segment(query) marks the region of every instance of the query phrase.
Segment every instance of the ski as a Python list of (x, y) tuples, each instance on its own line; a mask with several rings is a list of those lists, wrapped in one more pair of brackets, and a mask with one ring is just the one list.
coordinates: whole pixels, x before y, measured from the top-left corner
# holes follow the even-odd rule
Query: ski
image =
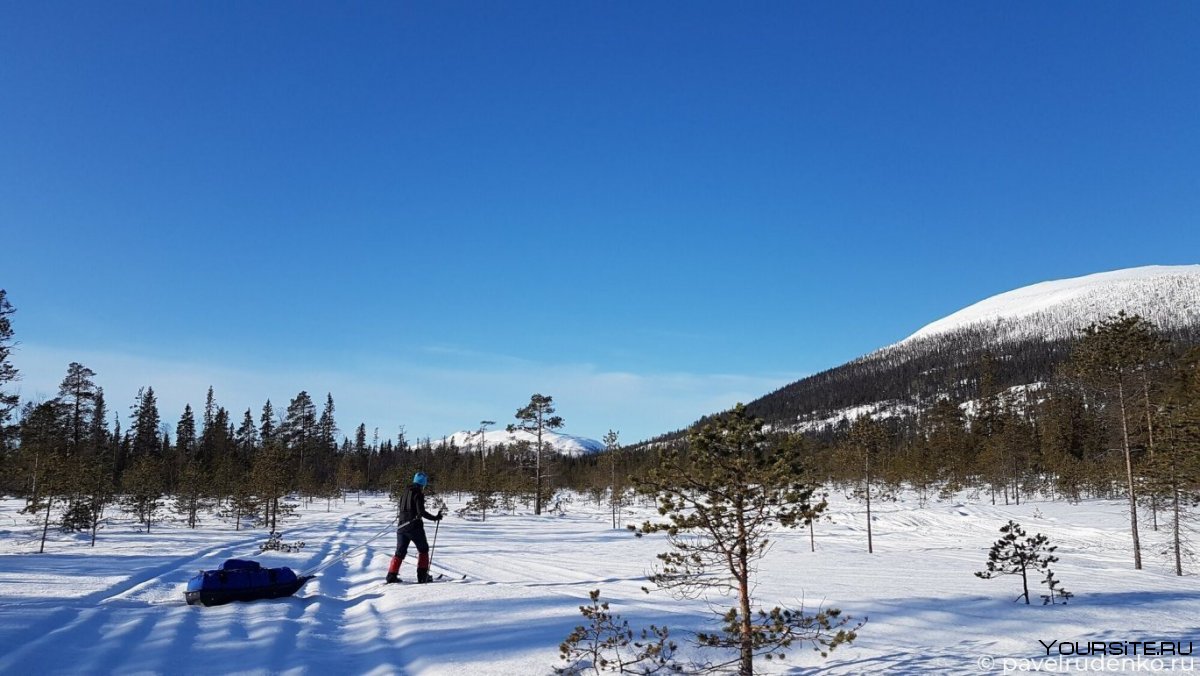
[[(434, 583), (465, 582), (468, 578), (465, 574), (460, 577), (455, 576), (451, 577), (443, 573), (434, 577), (425, 583), (420, 583), (414, 580), (405, 582), (407, 581), (400, 580), (397, 584), (401, 584), (404, 586), (409, 586)], [(385, 587), (391, 586), (391, 584), (381, 584)]]

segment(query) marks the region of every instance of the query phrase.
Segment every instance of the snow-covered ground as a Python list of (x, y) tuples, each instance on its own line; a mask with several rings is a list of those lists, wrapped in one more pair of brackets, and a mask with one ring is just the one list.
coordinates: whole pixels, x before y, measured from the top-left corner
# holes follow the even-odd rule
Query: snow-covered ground
[[(45, 554), (36, 554), (38, 530), (17, 512), (19, 501), (0, 500), (0, 674), (194, 673), (381, 674), (546, 674), (559, 664), (558, 645), (581, 620), (578, 608), (596, 588), (633, 627), (665, 623), (676, 637), (718, 626), (703, 600), (683, 601), (640, 589), (665, 540), (611, 529), (608, 511), (577, 496), (562, 515), (497, 515), (483, 523), (450, 516), (440, 526), (432, 568), (452, 583), (380, 586), (394, 543), (390, 534), (338, 561), (291, 598), (206, 608), (184, 604), (183, 587), (193, 574), (237, 555), (303, 570), (334, 559), (387, 527), (393, 507), (383, 496), (353, 497), (327, 511), (323, 501), (301, 509), (283, 539), (308, 543), (301, 552), (256, 554), (265, 533), (241, 531), (211, 520), (195, 531), (173, 523), (140, 534), (127, 519), (113, 519), (93, 550), (82, 536), (52, 535)], [(814, 554), (805, 531), (783, 532), (761, 566), (754, 594), (761, 604), (832, 605), (867, 621), (857, 641), (824, 659), (802, 648), (782, 664), (757, 663), (763, 673), (981, 673), (980, 660), (996, 674), (1046, 656), (1042, 641), (1200, 641), (1200, 577), (1175, 578), (1158, 552), (1166, 536), (1144, 528), (1146, 571), (1133, 571), (1125, 507), (1120, 501), (1036, 502), (1008, 507), (958, 500), (918, 507), (916, 500), (874, 505), (875, 554), (866, 553), (864, 511), (834, 494), (830, 522), (818, 525)], [(1066, 588), (1078, 595), (1068, 606), (1028, 606), (1011, 601), (1019, 592), (1019, 579), (980, 580), (972, 572), (983, 569), (987, 550), (1009, 517), (1050, 536), (1062, 561), (1053, 567)], [(400, 577), (412, 580), (414, 553), (406, 562)], [(649, 506), (637, 509), (636, 521), (652, 513)]]

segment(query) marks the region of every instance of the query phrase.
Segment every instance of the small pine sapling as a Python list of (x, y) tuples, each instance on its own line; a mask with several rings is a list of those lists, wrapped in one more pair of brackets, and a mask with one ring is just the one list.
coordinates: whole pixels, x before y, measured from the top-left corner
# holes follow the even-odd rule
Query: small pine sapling
[[(1014, 600), (1024, 598), (1026, 604), (1030, 604), (1028, 577), (1029, 571), (1044, 572), (1049, 579), (1052, 575), (1049, 566), (1059, 560), (1053, 554), (1057, 547), (1049, 545), (1049, 539), (1043, 534), (1039, 533), (1032, 537), (1027, 537), (1025, 532), (1017, 522), (1011, 520), (999, 530), (1004, 535), (990, 548), (987, 570), (974, 573), (978, 578), (989, 579), (1002, 575), (1021, 574), (1024, 592)], [(1055, 580), (1051, 590), (1061, 596), (1063, 590), (1057, 586), (1059, 581)]]
[[(759, 654), (769, 661), (785, 659), (785, 650), (791, 648), (794, 643), (809, 643), (823, 658), (840, 645), (851, 643), (857, 636), (857, 630), (863, 626), (864, 621), (848, 628), (851, 618), (843, 617), (838, 608), (820, 609), (813, 615), (806, 615), (803, 608), (794, 610), (776, 607), (768, 611), (758, 610), (754, 624), (756, 644)], [(723, 634), (698, 633), (697, 639), (699, 644), (707, 647), (724, 648), (736, 647), (735, 642), (729, 639), (738, 635), (740, 620), (737, 609), (733, 608), (724, 617), (725, 625)]]
[(652, 625), (640, 631), (640, 640), (634, 640), (634, 631), (629, 627), (629, 623), (610, 611), (608, 602), (599, 602), (599, 589), (589, 592), (591, 604), (578, 607), (589, 624), (577, 626), (560, 646), (561, 659), (568, 662), (567, 666), (554, 668), (555, 674), (572, 674), (612, 672), (642, 674), (653, 674), (663, 670), (677, 672), (681, 669), (672, 660), (677, 645), (669, 639), (669, 628)]
[(1052, 605), (1056, 603), (1066, 604), (1074, 594), (1061, 587), (1060, 581), (1055, 578), (1052, 570), (1046, 569), (1046, 577), (1042, 580), (1042, 584), (1047, 584), (1047, 593), (1040, 595), (1043, 601), (1043, 605)]
[(814, 501), (815, 484), (806, 476), (796, 446), (781, 444), (764, 430), (764, 424), (739, 404), (715, 421), (688, 435), (688, 447), (664, 450), (658, 467), (649, 469), (639, 481), (639, 490), (656, 496), (662, 521), (643, 523), (641, 533), (665, 532), (670, 551), (659, 553), (660, 568), (648, 577), (651, 583), (679, 598), (734, 596), (736, 606), (720, 614), (724, 631), (701, 636), (697, 644), (723, 652), (730, 661), (707, 666), (705, 671), (737, 669), (740, 674), (753, 674), (755, 657), (782, 658), (788, 648), (807, 643), (827, 654), (829, 649), (853, 641), (861, 624), (850, 625), (850, 618), (828, 609), (816, 617), (777, 607), (768, 611), (755, 608), (752, 592), (756, 585), (757, 563), (770, 551), (771, 539), (780, 529), (799, 527), (822, 512), (826, 503)]

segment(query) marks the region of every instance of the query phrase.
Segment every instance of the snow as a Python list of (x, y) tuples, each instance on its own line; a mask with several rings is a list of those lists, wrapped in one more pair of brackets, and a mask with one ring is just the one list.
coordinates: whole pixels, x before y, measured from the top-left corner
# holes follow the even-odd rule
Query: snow
[[(0, 674), (183, 673), (546, 674), (560, 663), (557, 646), (582, 619), (577, 609), (595, 588), (632, 627), (666, 624), (676, 638), (718, 626), (705, 599), (687, 601), (641, 590), (665, 540), (612, 529), (608, 509), (577, 496), (560, 515), (501, 514), (479, 522), (451, 516), (439, 526), (432, 570), (456, 581), (425, 586), (380, 584), (394, 545), (389, 526), (393, 506), (382, 496), (351, 497), (344, 503), (305, 506), (284, 533), (284, 541), (306, 541), (300, 553), (256, 552), (267, 536), (212, 521), (195, 530), (171, 523), (141, 534), (124, 518), (111, 519), (93, 550), (84, 537), (52, 534), (45, 554), (36, 554), (39, 529), (17, 513), (18, 500), (0, 503)], [(824, 659), (805, 649), (795, 651), (786, 664), (831, 673), (979, 673), (977, 659), (1026, 660), (1046, 657), (1040, 641), (1192, 641), (1200, 638), (1200, 578), (1172, 576), (1160, 551), (1166, 532), (1143, 531), (1147, 570), (1133, 571), (1125, 504), (1120, 501), (1040, 502), (1004, 507), (965, 498), (919, 507), (915, 500), (873, 504), (876, 554), (866, 554), (864, 509), (833, 492), (831, 521), (818, 524), (814, 554), (805, 531), (782, 531), (760, 568), (753, 596), (761, 604), (832, 605), (867, 621), (857, 641)], [(1058, 547), (1057, 577), (1077, 596), (1068, 606), (1028, 606), (1011, 601), (1020, 592), (1018, 579), (980, 580), (972, 572), (983, 569), (988, 548), (1009, 517), (1022, 522), (1029, 533), (1045, 532)], [(291, 598), (209, 608), (185, 605), (182, 592), (189, 577), (235, 555), (302, 571), (330, 561), (336, 562)], [(644, 504), (625, 520), (638, 524), (654, 511)], [(761, 673), (783, 673), (787, 667), (759, 661)], [(400, 575), (411, 581), (413, 552)], [(372, 544), (337, 558), (382, 532)], [(704, 652), (689, 647), (684, 654), (699, 658)]]
[(1088, 325), (1123, 310), (1128, 314), (1137, 314), (1162, 327), (1200, 323), (1200, 265), (1148, 266), (1094, 274), (1076, 278), (1038, 283), (991, 297), (929, 324), (899, 343), (903, 344), (920, 339), (972, 327), (995, 327), (1003, 337), (1019, 337), (1044, 332), (1047, 324), (1054, 326), (1058, 335), (1071, 334)]
[(901, 416), (911, 416), (917, 414), (920, 410), (917, 406), (898, 401), (891, 400), (839, 409), (828, 413), (822, 413), (818, 411), (811, 412), (806, 416), (799, 416), (796, 424), (787, 429), (793, 432), (819, 432), (827, 428), (836, 427), (841, 423), (850, 424), (865, 415), (874, 419), (884, 419)]
[[(574, 456), (584, 455), (600, 451), (605, 448), (604, 443), (592, 439), (548, 431), (544, 431), (542, 443), (562, 454)], [(511, 432), (501, 429), (484, 432), (484, 441), (487, 448), (523, 441), (536, 445), (537, 439), (535, 434), (521, 430)], [(447, 438), (461, 448), (478, 449), (479, 441), (479, 432), (459, 431)]]

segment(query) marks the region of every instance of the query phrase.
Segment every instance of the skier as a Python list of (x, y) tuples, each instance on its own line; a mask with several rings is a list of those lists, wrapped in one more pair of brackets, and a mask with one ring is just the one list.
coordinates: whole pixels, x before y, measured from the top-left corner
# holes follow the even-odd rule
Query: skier
[(399, 583), (398, 573), (400, 566), (406, 554), (410, 542), (416, 545), (418, 551), (417, 582), (425, 583), (431, 580), (429, 573), (429, 544), (424, 530), (423, 519), (438, 521), (442, 520), (444, 514), (441, 510), (435, 515), (428, 513), (425, 508), (425, 498), (423, 490), (428, 482), (427, 474), (418, 471), (401, 497), (399, 505), (399, 520), (400, 526), (397, 530), (397, 549), (391, 560), (385, 583)]

